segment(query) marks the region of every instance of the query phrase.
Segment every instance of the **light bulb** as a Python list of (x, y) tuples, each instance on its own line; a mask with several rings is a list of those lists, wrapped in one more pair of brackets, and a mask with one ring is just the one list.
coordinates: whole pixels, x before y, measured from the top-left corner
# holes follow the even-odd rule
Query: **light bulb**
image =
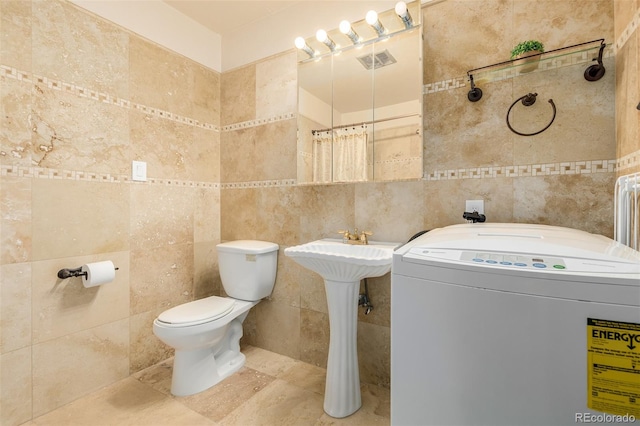
[(306, 44), (305, 39), (302, 37), (297, 37), (294, 42), (297, 49), (303, 49)]
[(351, 25), (349, 21), (345, 20), (342, 20), (339, 25), (339, 29), (341, 32), (341, 33), (346, 35), (347, 34), (351, 31)]
[(407, 6), (405, 2), (401, 1), (395, 5), (395, 11), (398, 16), (402, 17), (406, 17), (407, 11)]
[(319, 29), (316, 33), (316, 38), (319, 42), (323, 42), (324, 43), (328, 38), (327, 32), (325, 30), (321, 29)]
[(378, 21), (378, 15), (376, 11), (372, 10), (371, 10), (366, 14), (366, 18), (365, 18), (367, 23), (372, 26)]

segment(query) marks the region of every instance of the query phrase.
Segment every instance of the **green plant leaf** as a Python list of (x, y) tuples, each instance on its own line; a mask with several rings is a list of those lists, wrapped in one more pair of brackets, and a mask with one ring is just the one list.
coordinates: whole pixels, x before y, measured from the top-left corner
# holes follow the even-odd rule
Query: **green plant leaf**
[(537, 50), (537, 51), (544, 52), (544, 47), (542, 43), (536, 40), (529, 40), (520, 43), (515, 46), (511, 52), (511, 58), (515, 58), (515, 57), (524, 53)]

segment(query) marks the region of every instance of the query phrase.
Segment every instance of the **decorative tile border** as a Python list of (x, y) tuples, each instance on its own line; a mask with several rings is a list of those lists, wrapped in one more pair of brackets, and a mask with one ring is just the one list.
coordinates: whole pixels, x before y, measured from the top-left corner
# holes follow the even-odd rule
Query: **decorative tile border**
[(285, 179), (283, 180), (277, 180), (255, 181), (242, 182), (226, 183), (221, 184), (221, 189), (236, 189), (259, 188), (273, 187), (294, 186), (298, 183), (296, 179)]
[(635, 13), (633, 17), (626, 27), (623, 31), (621, 35), (618, 39), (615, 44), (616, 50), (621, 49), (631, 37), (640, 25), (640, 7)]
[(509, 177), (525, 177), (586, 174), (614, 172), (616, 169), (616, 160), (594, 160), (592, 161), (583, 161), (525, 165), (520, 165), (502, 166), (461, 169), (437, 170), (425, 173), (424, 179), (428, 181), (443, 180), (470, 179), (479, 179)]
[(108, 173), (104, 173), (45, 168), (39, 167), (29, 167), (4, 164), (0, 166), (0, 176), (7, 177), (18, 177), (38, 179), (70, 180), (109, 183), (155, 184), (157, 185), (202, 188), (220, 188), (220, 183), (210, 182), (189, 181), (174, 179), (170, 179), (148, 178), (146, 182), (132, 181), (130, 176), (126, 175), (116, 175)]
[(231, 131), (258, 126), (291, 119), (298, 117), (295, 112), (290, 112), (225, 126), (221, 129), (217, 125), (209, 123), (204, 123), (192, 118), (187, 117), (157, 108), (137, 103), (132, 102), (128, 100), (62, 81), (34, 74), (4, 65), (0, 65), (0, 76), (11, 78), (20, 81), (31, 83), (42, 84), (51, 89), (60, 91), (127, 109), (134, 109), (146, 114), (192, 126), (214, 131)]
[(270, 117), (242, 122), (235, 123), (230, 125), (223, 126), (222, 131), (224, 132), (255, 127), (280, 121), (283, 121), (296, 118), (297, 114), (294, 112), (289, 112)]
[(639, 151), (633, 152), (622, 157), (617, 160), (616, 169), (618, 170), (622, 170), (630, 168), (636, 168), (640, 167), (640, 149)]

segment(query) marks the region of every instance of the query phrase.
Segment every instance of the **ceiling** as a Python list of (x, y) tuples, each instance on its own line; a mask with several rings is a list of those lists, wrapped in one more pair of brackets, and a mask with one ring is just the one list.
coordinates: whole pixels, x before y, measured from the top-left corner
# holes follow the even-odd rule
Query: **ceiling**
[(249, 1), (207, 0), (162, 0), (167, 4), (187, 16), (223, 37), (261, 20), (271, 18), (289, 8), (302, 3), (320, 3), (314, 0), (298, 1), (282, 1), (260, 0)]

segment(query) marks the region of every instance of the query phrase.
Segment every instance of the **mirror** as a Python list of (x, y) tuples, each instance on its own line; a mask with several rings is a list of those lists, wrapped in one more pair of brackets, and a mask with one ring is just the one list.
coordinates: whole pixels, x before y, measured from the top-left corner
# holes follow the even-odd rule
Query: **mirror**
[(298, 183), (313, 183), (381, 181), (416, 179), (422, 178), (422, 46), (420, 1), (407, 5), (413, 20), (413, 27), (406, 28), (393, 9), (382, 13), (378, 17), (388, 32), (381, 37), (364, 20), (352, 24), (352, 29), (365, 40), (355, 46), (345, 35), (336, 30), (329, 32), (329, 36), (338, 45), (334, 52), (314, 38), (306, 40), (309, 47), (319, 53), (312, 57), (300, 50), (298, 66)]

